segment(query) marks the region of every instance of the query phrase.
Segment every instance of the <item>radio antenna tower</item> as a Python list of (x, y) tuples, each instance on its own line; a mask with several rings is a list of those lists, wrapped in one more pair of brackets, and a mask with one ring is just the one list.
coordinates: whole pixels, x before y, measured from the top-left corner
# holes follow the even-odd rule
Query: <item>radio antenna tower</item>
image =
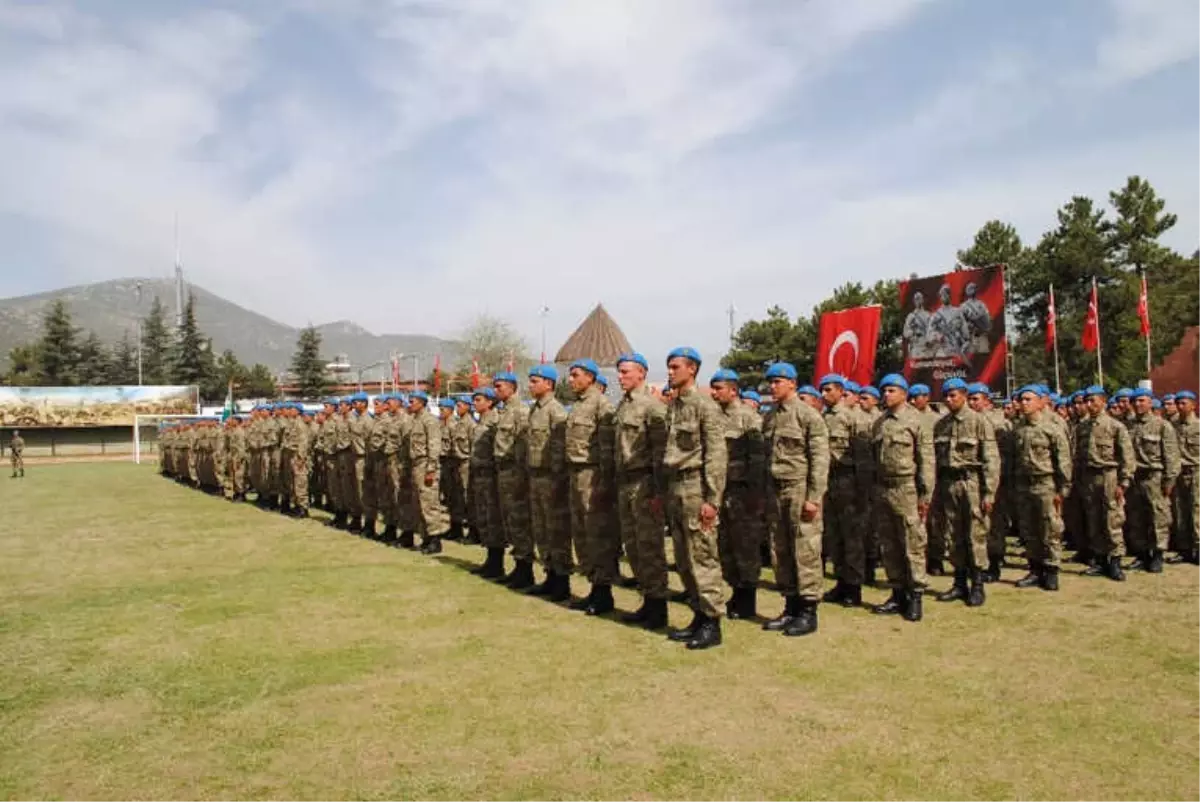
[(183, 325), (184, 307), (184, 277), (180, 253), (179, 236), (179, 224), (178, 213), (176, 213), (174, 227), (175, 253), (174, 268), (176, 300), (176, 330), (181, 329)]

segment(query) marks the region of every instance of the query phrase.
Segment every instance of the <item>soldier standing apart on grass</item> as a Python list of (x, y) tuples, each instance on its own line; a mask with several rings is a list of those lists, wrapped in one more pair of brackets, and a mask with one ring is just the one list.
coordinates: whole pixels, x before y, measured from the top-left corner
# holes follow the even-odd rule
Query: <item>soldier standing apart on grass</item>
[(866, 420), (857, 408), (844, 402), (843, 395), (847, 380), (839, 374), (830, 374), (821, 378), (818, 385), (825, 405), (823, 420), (828, 431), (829, 445), (829, 474), (827, 490), (822, 508), (824, 543), (828, 544), (827, 553), (833, 560), (837, 585), (823, 596), (823, 601), (854, 607), (861, 605), (867, 558), (865, 543), (866, 529), (861, 512), (869, 497), (872, 472), (869, 435), (866, 429)]
[(1129, 431), (1137, 466), (1127, 503), (1130, 543), (1136, 561), (1129, 568), (1141, 568), (1150, 573), (1162, 573), (1164, 554), (1169, 544), (1171, 521), (1171, 498), (1180, 470), (1180, 457), (1177, 435), (1174, 426), (1152, 413), (1153, 395), (1149, 389), (1139, 388), (1132, 391), (1134, 417), (1130, 420)]
[(1175, 394), (1176, 417), (1174, 423), (1178, 438), (1181, 461), (1181, 469), (1173, 497), (1175, 536), (1174, 549), (1176, 554), (1170, 559), (1171, 563), (1191, 563), (1200, 566), (1200, 516), (1196, 513), (1199, 500), (1197, 472), (1200, 467), (1200, 421), (1197, 417), (1197, 399), (1193, 391), (1185, 390)]
[(24, 440), (21, 436), (19, 430), (14, 430), (12, 433), (9, 446), (10, 450), (10, 461), (12, 469), (12, 474), (10, 478), (24, 478), (24, 467), (23, 454), (25, 446)]
[(422, 537), (420, 552), (427, 554), (436, 554), (442, 551), (441, 539), (448, 527), (448, 517), (442, 504), (438, 485), (441, 447), (441, 427), (439, 421), (427, 411), (428, 395), (424, 390), (417, 390), (409, 395), (409, 411), (412, 417), (412, 423), (407, 439), (407, 451), (412, 503), (416, 528)]
[(638, 610), (623, 616), (624, 622), (640, 624), (646, 629), (657, 630), (667, 626), (668, 573), (663, 534), (662, 481), (661, 467), (666, 434), (666, 407), (649, 393), (645, 384), (649, 364), (644, 356), (635, 352), (620, 355), (617, 360), (618, 381), (623, 392), (615, 412), (613, 452), (617, 515), (622, 543), (644, 600)]
[(494, 442), (494, 463), (501, 522), (506, 540), (510, 545), (515, 564), (513, 570), (499, 581), (516, 590), (525, 590), (535, 583), (533, 571), (534, 544), (529, 522), (528, 481), (526, 459), (529, 410), (522, 402), (518, 392), (518, 378), (513, 372), (499, 372), (494, 376), (493, 387), (500, 405)]
[(572, 362), (569, 372), (570, 387), (578, 397), (567, 415), (565, 453), (569, 477), (570, 533), (581, 568), (591, 585), (588, 595), (573, 603), (571, 607), (591, 615), (601, 615), (612, 611), (614, 606), (611, 587), (617, 575), (617, 543), (612, 541), (607, 527), (610, 519), (607, 508), (613, 504), (612, 481), (613, 460), (611, 439), (613, 408), (598, 386), (599, 367), (593, 360), (584, 359)]
[(669, 353), (667, 359), (668, 379), (672, 388), (672, 400), (667, 409), (663, 472), (666, 482), (666, 519), (672, 538), (677, 567), (694, 613), (693, 621), (685, 628), (671, 630), (668, 635), (671, 640), (685, 643), (689, 650), (706, 649), (719, 645), (722, 640), (720, 623), (725, 601), (717, 534), (726, 481), (727, 456), (725, 426), (716, 403), (696, 386), (696, 377), (701, 364), (700, 354), (692, 347), (679, 347)]
[(936, 503), (932, 513), (941, 518), (941, 527), (949, 539), (951, 560), (954, 568), (954, 582), (952, 588), (936, 597), (945, 602), (964, 600), (968, 606), (977, 607), (984, 604), (983, 572), (988, 560), (988, 523), (994, 507), (1000, 464), (994, 433), (987, 418), (967, 406), (968, 386), (960, 377), (943, 382), (942, 395), (949, 412), (935, 423), (933, 440), (937, 470)]
[(1088, 565), (1086, 576), (1106, 576), (1114, 581), (1123, 581), (1125, 577), (1121, 564), (1124, 548), (1123, 527), (1125, 519), (1124, 500), (1136, 467), (1132, 444), (1127, 429), (1106, 412), (1106, 392), (1102, 386), (1094, 385), (1084, 391), (1086, 417), (1080, 420), (1076, 430), (1071, 495), (1081, 513), (1079, 529), (1074, 534), (1078, 549), (1077, 560)]
[(888, 374), (879, 384), (886, 409), (873, 426), (872, 440), (876, 471), (876, 490), (873, 506), (888, 580), (893, 589), (889, 600), (873, 608), (875, 614), (901, 614), (906, 621), (917, 622), (923, 618), (923, 594), (927, 583), (926, 570), (927, 531), (925, 525), (932, 497), (935, 461), (931, 429), (927, 429), (916, 411), (906, 403), (908, 388), (906, 380), (898, 374)]
[(763, 421), (766, 479), (766, 518), (773, 547), (776, 581), (785, 603), (783, 613), (762, 625), (765, 631), (781, 631), (790, 636), (803, 636), (817, 631), (822, 585), (822, 506), (827, 488), (830, 458), (828, 429), (819, 412), (797, 390), (797, 373), (793, 364), (776, 363), (767, 368), (766, 379), (770, 383), (773, 407)]
[(477, 570), (477, 574), (483, 578), (494, 579), (504, 575), (504, 558), (505, 544), (503, 530), (499, 517), (499, 503), (497, 499), (494, 466), (494, 442), (498, 414), (494, 408), (496, 401), (495, 391), (490, 386), (476, 389), (473, 395), (474, 406), (479, 415), (479, 422), (473, 431), (470, 484), (475, 525), (481, 543), (486, 550), (486, 560)]
[(545, 580), (528, 591), (530, 595), (552, 597), (557, 594), (569, 575), (570, 567), (569, 512), (565, 463), (565, 431), (567, 412), (555, 397), (558, 372), (552, 365), (537, 365), (529, 370), (529, 390), (534, 402), (529, 412), (527, 447), (527, 464), (529, 488), (529, 523), (537, 554), (546, 572)]
[(1069, 490), (1072, 476), (1072, 462), (1067, 437), (1059, 425), (1048, 419), (1055, 412), (1045, 410), (1042, 387), (1028, 385), (1018, 390), (1017, 401), (1023, 420), (1014, 430), (1014, 457), (1015, 499), (1020, 535), (1029, 556), (1029, 573), (1015, 584), (1019, 588), (1038, 586), (1047, 591), (1058, 591), (1058, 576), (1061, 557), (1062, 507), (1063, 499)]

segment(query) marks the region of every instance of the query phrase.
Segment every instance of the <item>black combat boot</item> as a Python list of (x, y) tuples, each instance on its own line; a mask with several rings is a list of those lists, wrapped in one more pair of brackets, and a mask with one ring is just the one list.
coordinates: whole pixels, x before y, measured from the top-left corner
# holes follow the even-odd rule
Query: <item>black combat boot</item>
[(880, 615), (888, 615), (900, 613), (904, 607), (905, 601), (905, 592), (899, 589), (893, 589), (891, 595), (887, 601), (872, 608), (872, 613)]
[(398, 544), (401, 548), (410, 549), (415, 548), (415, 532), (412, 530), (403, 530), (398, 540)]
[(1014, 587), (1021, 588), (1027, 588), (1040, 586), (1043, 572), (1043, 567), (1039, 564), (1031, 563), (1027, 575), (1016, 582)]
[(945, 571), (942, 559), (937, 559), (929, 558), (927, 561), (927, 574), (934, 576), (941, 576), (945, 575)]
[(940, 602), (952, 602), (966, 599), (969, 597), (967, 572), (963, 571), (956, 571), (953, 585), (947, 591), (937, 594), (935, 598)]
[(297, 506), (293, 508), (292, 518), (293, 517), (298, 520), (301, 520), (309, 518), (309, 510), (304, 507)]
[(783, 630), (785, 636), (795, 637), (811, 634), (817, 631), (818, 627), (817, 601), (801, 599), (798, 612)]
[(1059, 570), (1058, 566), (1048, 566), (1043, 570), (1040, 586), (1043, 590), (1048, 591), (1055, 592), (1059, 590)]
[(982, 606), (985, 602), (986, 596), (984, 588), (983, 572), (976, 569), (971, 572), (970, 581), (970, 588), (966, 603), (970, 607), (977, 607)]
[(424, 554), (429, 555), (440, 554), (443, 549), (441, 541), (441, 536), (436, 535), (432, 535), (425, 538), (420, 550)]
[(387, 524), (384, 529), (380, 537), (381, 542), (392, 546), (396, 545), (397, 531), (395, 524)]
[(377, 538), (377, 534), (374, 520), (372, 519), (367, 522), (363, 528), (361, 533), (364, 538), (373, 540)]
[(1146, 569), (1147, 573), (1160, 574), (1163, 572), (1163, 552), (1157, 549), (1152, 549), (1149, 553), (1149, 557)]
[(735, 609), (729, 616), (731, 619), (742, 620), (753, 619), (757, 617), (757, 586), (751, 586), (739, 589), (741, 594)]
[(445, 535), (445, 539), (453, 541), (461, 539), (462, 535), (462, 529), (461, 522), (455, 521), (450, 524), (449, 529)]
[(642, 624), (643, 628), (652, 631), (661, 629), (667, 626), (668, 620), (668, 616), (667, 603), (665, 599), (647, 599), (645, 603), (646, 612)]
[(612, 585), (604, 584), (595, 587), (592, 600), (585, 612), (587, 616), (597, 616), (606, 614), (612, 612), (615, 606), (612, 594)]
[(686, 642), (687, 650), (702, 650), (721, 645), (722, 639), (720, 618), (706, 618), (695, 631), (693, 638)]
[(846, 588), (842, 580), (838, 579), (834, 587), (823, 594), (822, 601), (829, 603), (839, 603), (842, 601)]
[(346, 516), (344, 512), (338, 511), (331, 520), (330, 525), (331, 526), (338, 529), (344, 530), (346, 526)]
[(1131, 555), (1134, 559), (1126, 568), (1127, 571), (1144, 570), (1147, 566), (1150, 558), (1146, 555), (1141, 553), (1132, 553)]
[(508, 587), (514, 590), (525, 590), (535, 585), (535, 578), (532, 561), (528, 560), (518, 560), (506, 583)]
[(694, 612), (692, 621), (684, 628), (670, 628), (667, 633), (667, 637), (670, 641), (687, 643), (692, 640), (695, 636), (698, 629), (707, 619), (701, 612)]
[(569, 600), (571, 596), (570, 581), (570, 576), (568, 572), (563, 574), (555, 574), (553, 586), (546, 598), (550, 601), (556, 603), (560, 603)]
[(504, 552), (503, 548), (488, 548), (485, 561), (479, 569), (478, 574), (481, 578), (492, 579), (503, 576), (503, 560)]
[(347, 527), (347, 531), (353, 534), (361, 533), (363, 526), (361, 516), (356, 515), (351, 518), (348, 526)]
[(292, 506), (289, 499), (285, 498), (280, 502), (279, 511), (284, 515), (290, 515), (292, 510)]
[(551, 570), (547, 570), (544, 581), (531, 587), (526, 590), (526, 595), (542, 597), (550, 596), (553, 592), (556, 586), (556, 580), (557, 574)]
[(765, 622), (762, 627), (764, 631), (779, 632), (784, 630), (791, 622), (794, 617), (799, 614), (801, 607), (801, 600), (799, 595), (785, 597), (785, 605), (783, 610), (780, 615)]
[(1122, 582), (1126, 579), (1125, 574), (1122, 568), (1120, 557), (1116, 556), (1109, 556), (1107, 563), (1107, 570), (1105, 575), (1112, 581)]
[(910, 622), (917, 622), (921, 621), (923, 617), (922, 602), (923, 592), (920, 590), (912, 590), (905, 593), (905, 604), (902, 613), (903, 619)]
[(849, 608), (855, 608), (862, 605), (862, 587), (859, 585), (846, 584), (842, 598), (839, 603), (842, 607)]
[(597, 591), (598, 585), (593, 584), (590, 589), (588, 594), (580, 599), (574, 601), (569, 605), (570, 609), (578, 611), (585, 611), (591, 606), (594, 596)]

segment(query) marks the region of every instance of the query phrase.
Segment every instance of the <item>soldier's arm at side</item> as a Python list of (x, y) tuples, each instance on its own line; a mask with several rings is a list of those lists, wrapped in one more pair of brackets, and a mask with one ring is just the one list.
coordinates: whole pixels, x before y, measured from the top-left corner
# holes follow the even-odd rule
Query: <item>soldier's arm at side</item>
[(1181, 472), (1181, 458), (1177, 432), (1171, 423), (1164, 423), (1163, 428), (1162, 442), (1164, 470), (1163, 481), (1164, 492), (1170, 491)]
[(934, 488), (934, 478), (936, 463), (931, 429), (916, 423), (916, 447), (914, 453), (916, 464), (916, 481), (919, 505), (927, 508), (931, 501)]
[(806, 502), (820, 507), (827, 489), (830, 460), (830, 452), (828, 428), (819, 415), (813, 415), (806, 424), (804, 420), (798, 421), (801, 426), (806, 426), (807, 430), (806, 443), (808, 468)]
[(647, 434), (650, 446), (653, 481), (656, 493), (660, 498), (665, 496), (666, 484), (662, 463), (666, 447), (667, 435), (666, 406), (656, 401), (647, 405), (646, 418)]
[(979, 416), (982, 453), (982, 501), (990, 506), (994, 504), (1000, 476), (1000, 458), (993, 427), (990, 421), (984, 415)]
[(715, 402), (700, 404), (700, 419), (704, 449), (702, 474), (704, 487), (704, 501), (718, 509), (721, 505), (726, 482), (727, 456), (727, 443), (725, 435), (725, 426)]

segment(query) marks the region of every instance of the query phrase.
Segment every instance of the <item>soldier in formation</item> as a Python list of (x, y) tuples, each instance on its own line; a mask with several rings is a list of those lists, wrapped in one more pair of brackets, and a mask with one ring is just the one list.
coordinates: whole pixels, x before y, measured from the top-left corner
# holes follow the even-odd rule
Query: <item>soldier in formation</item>
[(24, 478), (25, 473), (23, 456), (25, 447), (25, 443), (18, 429), (14, 430), (10, 438), (9, 448), (12, 473), (10, 478)]

